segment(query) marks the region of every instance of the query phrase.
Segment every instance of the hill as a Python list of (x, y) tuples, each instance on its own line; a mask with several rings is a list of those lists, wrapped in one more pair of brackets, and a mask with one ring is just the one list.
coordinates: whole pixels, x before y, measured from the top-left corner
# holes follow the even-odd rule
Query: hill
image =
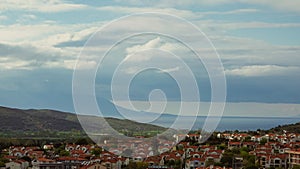
[[(63, 136), (68, 137), (69, 134), (79, 136), (84, 135), (84, 131), (79, 122), (76, 114), (51, 110), (40, 110), (32, 109), (26, 110), (3, 107), (0, 107), (0, 137), (12, 137), (16, 138), (21, 137), (58, 137)], [(160, 132), (165, 130), (163, 127), (126, 120), (109, 117), (104, 119), (116, 130), (119, 131), (128, 131), (132, 134), (139, 132), (149, 132), (153, 131)], [(84, 119), (89, 119), (89, 126), (87, 127), (92, 127), (96, 129), (101, 129), (101, 125), (100, 125), (98, 120), (102, 118), (91, 116), (84, 116), (83, 120)]]
[(270, 132), (276, 132), (274, 133), (283, 132), (285, 129), (285, 131), (293, 133), (300, 133), (300, 122), (297, 122), (299, 123), (284, 125), (280, 125), (276, 127), (272, 128), (269, 130), (267, 131)]

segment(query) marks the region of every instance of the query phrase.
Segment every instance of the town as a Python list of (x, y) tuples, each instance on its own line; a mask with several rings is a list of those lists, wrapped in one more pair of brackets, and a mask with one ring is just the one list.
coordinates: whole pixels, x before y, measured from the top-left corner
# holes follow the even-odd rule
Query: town
[[(296, 169), (300, 168), (300, 134), (284, 131), (277, 133), (267, 133), (258, 131), (252, 132), (216, 132), (204, 143), (200, 143), (200, 136), (199, 132), (193, 132), (185, 136), (185, 138), (176, 145), (172, 142), (168, 141), (160, 141), (158, 147), (159, 155), (153, 155), (152, 148), (146, 143), (142, 144), (130, 143), (118, 143), (117, 147), (109, 147), (109, 143), (101, 145), (89, 144), (83, 141), (80, 143), (64, 143), (56, 144), (50, 143), (38, 146), (12, 145), (8, 147), (2, 147), (0, 162), (1, 169), (25, 169), (29, 168), (36, 169), (121, 169), (191, 169), (241, 169), (272, 168), (277, 169), (281, 168), (284, 169), (291, 168)], [(136, 151), (128, 151), (130, 147), (134, 147)]]

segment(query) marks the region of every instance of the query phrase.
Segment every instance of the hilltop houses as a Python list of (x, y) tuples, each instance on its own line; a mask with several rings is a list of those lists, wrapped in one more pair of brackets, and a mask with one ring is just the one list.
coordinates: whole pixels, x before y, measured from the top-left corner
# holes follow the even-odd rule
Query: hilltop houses
[[(192, 134), (186, 135), (184, 140), (175, 145), (173, 141), (158, 141), (157, 148), (159, 155), (154, 156), (154, 148), (150, 143), (144, 142), (140, 144), (141, 142), (137, 140), (129, 142), (120, 142), (114, 146), (108, 141), (101, 145), (88, 145), (66, 144), (59, 148), (64, 153), (58, 153), (57, 147), (51, 144), (47, 144), (41, 147), (35, 146), (12, 146), (5, 150), (5, 155), (2, 157), (7, 160), (4, 168), (8, 169), (28, 169), (26, 168), (38, 169), (121, 169), (127, 166), (129, 167), (138, 162), (147, 168), (175, 168), (196, 169), (243, 168), (245, 164), (246, 158), (253, 157), (253, 167), (258, 166), (262, 168), (291, 168), (300, 165), (300, 135), (296, 133), (291, 133), (285, 132), (282, 134), (270, 133), (261, 135), (258, 133), (251, 135), (247, 133), (216, 133), (214, 140), (215, 144), (209, 141), (203, 144), (198, 143), (201, 138), (200, 134)], [(183, 136), (174, 136), (175, 139)], [(125, 154), (124, 158), (121, 154)], [(242, 156), (240, 152), (244, 153)], [(227, 155), (234, 154), (231, 156)]]

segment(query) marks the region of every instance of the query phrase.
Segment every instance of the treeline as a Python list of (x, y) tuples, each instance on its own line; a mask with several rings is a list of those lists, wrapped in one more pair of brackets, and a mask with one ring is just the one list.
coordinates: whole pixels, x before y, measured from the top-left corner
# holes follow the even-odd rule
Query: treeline
[(88, 137), (82, 137), (80, 138), (51, 138), (53, 139), (45, 138), (40, 138), (30, 139), (22, 138), (24, 139), (10, 138), (0, 138), (0, 150), (2, 150), (10, 147), (11, 146), (37, 146), (41, 148), (42, 149), (44, 144), (52, 144), (56, 147), (63, 145), (67, 143), (72, 143), (80, 145), (94, 144), (94, 142)]

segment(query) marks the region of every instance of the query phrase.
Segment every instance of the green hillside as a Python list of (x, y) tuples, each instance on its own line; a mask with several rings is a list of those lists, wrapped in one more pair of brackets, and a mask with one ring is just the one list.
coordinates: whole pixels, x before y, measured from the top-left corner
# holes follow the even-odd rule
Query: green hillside
[[(52, 110), (37, 110), (33, 109), (25, 110), (8, 108), (4, 107), (0, 107), (0, 138), (6, 137), (15, 138), (31, 138), (64, 137), (68, 137), (72, 136), (77, 137), (84, 136), (85, 134), (77, 118), (76, 114), (63, 112)], [(165, 129), (161, 127), (153, 125), (140, 123), (132, 121), (113, 118), (106, 118), (105, 120), (116, 130), (122, 132), (126, 131), (126, 135), (127, 134), (133, 135), (142, 134), (146, 135), (164, 131)], [(98, 122), (102, 119), (94, 116), (84, 116), (83, 120), (84, 119), (88, 119), (88, 128), (96, 129), (95, 131), (102, 129), (101, 123)]]
[(299, 123), (284, 125), (280, 125), (276, 127), (269, 130), (269, 132), (282, 133), (284, 130), (291, 133), (300, 133), (300, 122), (297, 122)]

